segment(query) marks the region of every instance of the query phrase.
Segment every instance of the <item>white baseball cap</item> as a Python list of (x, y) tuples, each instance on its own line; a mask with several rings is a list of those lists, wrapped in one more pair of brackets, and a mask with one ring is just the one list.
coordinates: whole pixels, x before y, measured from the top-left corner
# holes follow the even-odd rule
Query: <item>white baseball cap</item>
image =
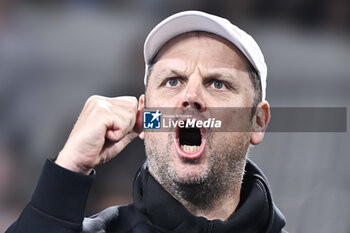
[(256, 70), (260, 78), (262, 90), (262, 99), (264, 100), (266, 96), (266, 89), (267, 67), (261, 50), (255, 40), (247, 33), (236, 26), (230, 23), (227, 19), (199, 11), (182, 11), (184, 12), (177, 13), (161, 21), (148, 35), (144, 44), (144, 55), (146, 70), (144, 80), (146, 86), (148, 68), (153, 58), (166, 43), (173, 38), (183, 33), (195, 31), (202, 31), (212, 33), (222, 37), (233, 43), (246, 57)]

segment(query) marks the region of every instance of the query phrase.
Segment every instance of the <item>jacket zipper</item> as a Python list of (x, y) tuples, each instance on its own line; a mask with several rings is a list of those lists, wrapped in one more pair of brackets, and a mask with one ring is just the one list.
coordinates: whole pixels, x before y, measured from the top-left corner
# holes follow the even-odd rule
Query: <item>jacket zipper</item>
[(213, 221), (208, 221), (208, 224), (207, 233), (212, 233), (213, 227)]

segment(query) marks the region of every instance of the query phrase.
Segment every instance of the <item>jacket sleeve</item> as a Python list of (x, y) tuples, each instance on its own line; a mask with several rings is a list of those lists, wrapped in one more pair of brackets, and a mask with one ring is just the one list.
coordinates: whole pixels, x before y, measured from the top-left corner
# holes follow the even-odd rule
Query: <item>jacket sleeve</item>
[(70, 233), (81, 232), (82, 228), (82, 222), (84, 218), (84, 213), (89, 191), (92, 183), (95, 171), (94, 173), (88, 176), (76, 173), (59, 166), (50, 160), (47, 160), (45, 164), (37, 186), (31, 199), (22, 212), (18, 220), (7, 229), (6, 233), (44, 233), (48, 232), (53, 233)]

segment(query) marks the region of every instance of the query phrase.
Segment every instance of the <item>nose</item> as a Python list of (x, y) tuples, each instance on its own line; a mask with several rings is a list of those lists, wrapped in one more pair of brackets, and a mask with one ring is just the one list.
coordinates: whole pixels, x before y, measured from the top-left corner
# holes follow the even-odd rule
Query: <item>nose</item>
[(202, 92), (200, 80), (191, 80), (191, 78), (190, 78), (187, 84), (187, 85), (183, 99), (182, 104), (181, 104), (183, 108), (193, 108), (201, 112), (205, 111), (206, 107)]

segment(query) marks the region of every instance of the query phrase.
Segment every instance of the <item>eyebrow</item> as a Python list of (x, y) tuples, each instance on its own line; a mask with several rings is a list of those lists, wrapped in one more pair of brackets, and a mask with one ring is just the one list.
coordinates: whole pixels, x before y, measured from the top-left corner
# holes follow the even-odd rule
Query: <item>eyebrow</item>
[(220, 78), (227, 81), (234, 81), (241, 77), (240, 76), (239, 72), (240, 73), (241, 71), (235, 69), (225, 68), (217, 68), (217, 69), (210, 71), (210, 70), (206, 73), (203, 75), (203, 79), (218, 78)]
[[(210, 68), (205, 72), (201, 72), (205, 75), (203, 75), (203, 79), (206, 80), (213, 78), (220, 78), (227, 81), (234, 81), (241, 77), (241, 73), (246, 73), (247, 71), (238, 69), (230, 68)], [(160, 80), (165, 77), (172, 77), (170, 76), (182, 77), (186, 78), (187, 76), (185, 72), (180, 69), (177, 68), (179, 67), (172, 65), (168, 65), (170, 66), (163, 67), (162, 69), (155, 72), (155, 77), (153, 77), (157, 80)]]
[(185, 73), (175, 68), (169, 67), (165, 67), (160, 70), (155, 72), (154, 77), (157, 80), (159, 80), (165, 77), (177, 76), (178, 77), (186, 77)]

